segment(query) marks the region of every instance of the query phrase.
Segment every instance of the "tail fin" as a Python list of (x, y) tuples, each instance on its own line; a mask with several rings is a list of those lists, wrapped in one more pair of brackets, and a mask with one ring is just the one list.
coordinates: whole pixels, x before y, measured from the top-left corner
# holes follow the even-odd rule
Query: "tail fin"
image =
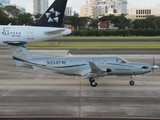
[(63, 17), (64, 19), (64, 13), (66, 8), (67, 0), (55, 0), (45, 13), (41, 16), (39, 20), (34, 24), (33, 25), (33, 26), (37, 26), (52, 27), (62, 27)]
[(7, 43), (9, 47), (11, 53), (16, 64), (16, 66), (25, 66), (23, 62), (29, 60), (33, 59), (32, 58), (32, 57), (29, 51), (25, 48), (24, 44), (26, 43), (22, 42), (15, 42), (17, 43), (13, 42), (15, 43)]

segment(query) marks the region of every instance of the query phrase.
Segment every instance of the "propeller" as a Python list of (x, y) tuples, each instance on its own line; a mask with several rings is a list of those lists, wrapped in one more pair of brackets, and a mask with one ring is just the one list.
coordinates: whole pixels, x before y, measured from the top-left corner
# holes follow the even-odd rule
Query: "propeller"
[(152, 74), (152, 78), (154, 76), (154, 72), (155, 60), (155, 56), (153, 56), (153, 61)]
[(152, 72), (152, 76), (154, 76), (154, 70), (159, 68), (160, 67), (156, 65), (155, 62), (155, 56), (153, 56), (153, 61)]

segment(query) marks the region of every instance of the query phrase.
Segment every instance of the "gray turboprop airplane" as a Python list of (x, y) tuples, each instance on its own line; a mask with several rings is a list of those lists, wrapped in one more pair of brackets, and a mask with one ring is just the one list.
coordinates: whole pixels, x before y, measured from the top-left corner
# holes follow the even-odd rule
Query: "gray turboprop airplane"
[(24, 46), (25, 42), (10, 42), (6, 43), (8, 44), (10, 51), (17, 66), (31, 67), (32, 68), (36, 70), (45, 71), (62, 74), (69, 75), (83, 76), (84, 78), (89, 79), (90, 84), (92, 87), (96, 87), (100, 82), (100, 77), (109, 76), (109, 75), (126, 76), (131, 78), (130, 85), (132, 86), (134, 85), (133, 76), (144, 74), (148, 73), (155, 69), (156, 69), (160, 68), (156, 65), (154, 64), (141, 63), (135, 62), (130, 62), (118, 56), (97, 57), (72, 57), (70, 56), (66, 57), (50, 55), (46, 54), (34, 53), (28, 51)]

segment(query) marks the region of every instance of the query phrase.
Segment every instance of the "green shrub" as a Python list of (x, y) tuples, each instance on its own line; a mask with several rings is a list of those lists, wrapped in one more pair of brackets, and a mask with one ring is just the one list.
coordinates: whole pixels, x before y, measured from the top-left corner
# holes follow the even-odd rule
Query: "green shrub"
[(160, 32), (159, 28), (158, 30), (149, 29), (151, 30), (145, 29), (123, 29), (125, 30), (121, 29), (117, 29), (119, 30), (85, 30), (77, 31), (73, 31), (71, 35), (76, 36), (160, 36)]

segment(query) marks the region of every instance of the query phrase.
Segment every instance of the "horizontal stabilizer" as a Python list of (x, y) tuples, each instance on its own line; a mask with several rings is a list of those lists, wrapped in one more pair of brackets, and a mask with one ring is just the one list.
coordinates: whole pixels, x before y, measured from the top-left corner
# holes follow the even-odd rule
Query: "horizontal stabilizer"
[(65, 31), (67, 29), (58, 29), (60, 30), (48, 31), (44, 33), (46, 34), (50, 34), (48, 35), (53, 34), (59, 34)]

